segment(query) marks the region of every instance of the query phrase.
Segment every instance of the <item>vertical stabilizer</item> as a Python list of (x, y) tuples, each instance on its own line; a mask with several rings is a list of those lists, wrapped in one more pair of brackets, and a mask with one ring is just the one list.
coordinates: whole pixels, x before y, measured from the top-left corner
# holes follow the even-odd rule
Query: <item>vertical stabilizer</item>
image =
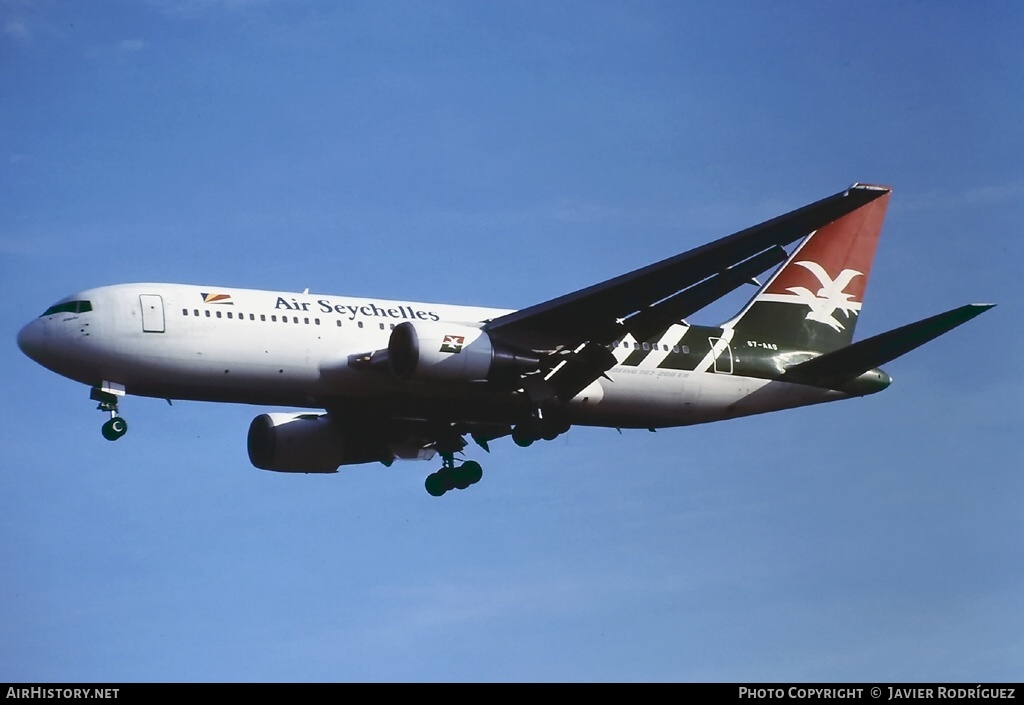
[(851, 343), (890, 195), (888, 187), (856, 184), (850, 188), (885, 192), (881, 196), (810, 234), (735, 319), (727, 324), (735, 329), (737, 337), (781, 343), (788, 346), (821, 352), (836, 350)]

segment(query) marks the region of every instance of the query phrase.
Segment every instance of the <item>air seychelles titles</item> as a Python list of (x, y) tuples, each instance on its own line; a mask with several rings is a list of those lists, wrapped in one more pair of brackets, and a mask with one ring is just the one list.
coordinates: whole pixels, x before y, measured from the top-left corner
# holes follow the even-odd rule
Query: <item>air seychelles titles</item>
[[(358, 316), (399, 319), (405, 320), (436, 321), (441, 320), (439, 314), (433, 311), (418, 310), (406, 305), (392, 305), (385, 308), (372, 303), (359, 305), (353, 304), (334, 304), (328, 299), (318, 299), (315, 303), (321, 313), (335, 313), (342, 316), (347, 316), (347, 320), (353, 320)], [(293, 298), (289, 301), (278, 295), (274, 309), (279, 310), (300, 311), (309, 312), (312, 302), (300, 302)]]

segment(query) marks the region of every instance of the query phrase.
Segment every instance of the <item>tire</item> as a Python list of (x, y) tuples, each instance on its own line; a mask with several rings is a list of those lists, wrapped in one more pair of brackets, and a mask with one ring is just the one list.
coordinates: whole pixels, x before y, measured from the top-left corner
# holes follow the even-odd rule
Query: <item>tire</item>
[(109, 441), (114, 441), (122, 437), (127, 431), (127, 423), (122, 417), (113, 417), (103, 424), (101, 431), (104, 438)]
[(447, 490), (443, 479), (437, 472), (429, 474), (424, 483), (426, 491), (432, 496), (439, 497), (443, 495)]
[(119, 438), (127, 432), (127, 422), (121, 417), (114, 417), (108, 421), (112, 432)]
[(468, 480), (468, 485), (476, 484), (478, 482), (482, 479), (483, 473), (482, 468), (479, 463), (472, 461), (468, 461), (462, 465), (461, 470), (465, 479)]

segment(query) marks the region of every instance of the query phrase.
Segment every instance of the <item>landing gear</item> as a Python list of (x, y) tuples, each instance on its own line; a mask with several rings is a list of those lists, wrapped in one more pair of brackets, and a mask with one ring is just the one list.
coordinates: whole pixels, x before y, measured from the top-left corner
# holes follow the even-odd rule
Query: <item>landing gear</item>
[(537, 438), (535, 431), (531, 426), (533, 424), (520, 424), (514, 427), (511, 435), (515, 444), (520, 447), (529, 447)]
[(116, 415), (103, 424), (101, 431), (104, 438), (110, 441), (116, 440), (123, 436), (127, 431), (127, 422), (121, 417)]
[(512, 439), (519, 447), (528, 447), (536, 440), (553, 440), (570, 429), (570, 424), (568, 420), (556, 414), (544, 415), (541, 409), (537, 409), (534, 415), (516, 425), (512, 430)]
[[(539, 440), (553, 440), (570, 429), (570, 423), (566, 413), (556, 408), (542, 409), (538, 407), (531, 415), (523, 417), (514, 427), (504, 424), (485, 427), (479, 426), (470, 429), (473, 440), (489, 453), (488, 441), (507, 435), (520, 447), (526, 447)], [(439, 497), (454, 489), (465, 489), (481, 480), (483, 473), (480, 464), (474, 461), (466, 461), (456, 466), (455, 454), (461, 452), (466, 445), (462, 435), (467, 430), (451, 428), (449, 433), (439, 433), (432, 448), (442, 457), (443, 463), (441, 468), (427, 477), (424, 484), (426, 490), (431, 496)]]
[(110, 419), (103, 424), (101, 431), (103, 437), (109, 441), (114, 441), (122, 437), (127, 432), (128, 426), (126, 420), (118, 415), (118, 398), (116, 394), (99, 388), (93, 388), (90, 395), (91, 399), (99, 402), (97, 409), (110, 414)]
[(449, 452), (442, 453), (443, 463), (442, 468), (428, 476), (425, 481), (425, 488), (430, 495), (438, 497), (453, 489), (465, 489), (481, 480), (483, 474), (482, 467), (476, 461), (466, 461), (456, 467), (453, 454)]

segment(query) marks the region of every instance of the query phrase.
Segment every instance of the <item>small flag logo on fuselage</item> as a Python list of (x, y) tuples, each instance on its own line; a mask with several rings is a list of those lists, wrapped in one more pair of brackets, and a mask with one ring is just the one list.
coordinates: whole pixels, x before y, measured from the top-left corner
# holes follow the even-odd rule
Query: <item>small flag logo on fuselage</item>
[(233, 305), (230, 294), (209, 293), (201, 292), (204, 303), (209, 304), (229, 304)]

